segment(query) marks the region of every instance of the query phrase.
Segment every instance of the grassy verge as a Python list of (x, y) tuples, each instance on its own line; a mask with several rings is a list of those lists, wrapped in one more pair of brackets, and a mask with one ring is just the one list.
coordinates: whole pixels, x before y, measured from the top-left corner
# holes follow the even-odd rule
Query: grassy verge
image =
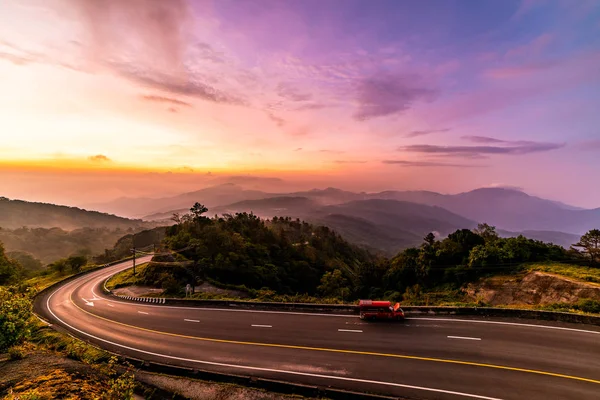
[(600, 268), (594, 268), (583, 266), (565, 264), (555, 263), (545, 263), (541, 264), (532, 264), (527, 266), (528, 271), (537, 271), (551, 273), (563, 276), (584, 282), (600, 284)]
[(106, 286), (109, 290), (129, 286), (135, 285), (139, 283), (139, 277), (142, 276), (149, 263), (143, 263), (136, 266), (136, 275), (133, 274), (133, 268), (129, 268), (114, 275), (107, 281)]

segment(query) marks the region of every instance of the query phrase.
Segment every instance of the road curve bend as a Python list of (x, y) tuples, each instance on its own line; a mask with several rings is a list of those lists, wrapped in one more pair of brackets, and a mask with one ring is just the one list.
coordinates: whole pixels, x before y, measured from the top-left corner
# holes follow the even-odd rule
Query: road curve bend
[[(105, 295), (101, 288), (108, 277), (131, 266), (131, 262), (124, 262), (72, 279), (39, 296), (35, 303), (35, 311), (47, 320), (66, 329), (75, 336), (113, 352), (150, 361), (211, 371), (283, 380), (298, 383), (405, 397), (433, 399), (600, 399), (600, 327), (554, 323), (550, 325), (535, 321), (499, 319), (410, 318), (399, 324), (362, 322), (357, 316), (247, 310), (182, 307), (126, 301)], [(142, 257), (138, 262), (150, 261)]]

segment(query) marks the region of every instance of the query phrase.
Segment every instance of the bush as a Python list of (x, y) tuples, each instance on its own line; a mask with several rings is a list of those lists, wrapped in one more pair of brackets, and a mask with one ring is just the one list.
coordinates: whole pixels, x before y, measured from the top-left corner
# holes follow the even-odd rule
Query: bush
[(8, 353), (10, 360), (20, 360), (24, 358), (26, 354), (25, 349), (21, 346), (14, 346), (8, 349)]
[(10, 288), (0, 287), (0, 351), (4, 351), (14, 345), (22, 342), (30, 334), (31, 303), (28, 294), (19, 293), (15, 290)]
[(599, 313), (600, 315), (600, 301), (595, 300), (591, 299), (580, 299), (578, 303), (577, 304), (577, 309), (578, 309), (585, 312), (592, 313)]

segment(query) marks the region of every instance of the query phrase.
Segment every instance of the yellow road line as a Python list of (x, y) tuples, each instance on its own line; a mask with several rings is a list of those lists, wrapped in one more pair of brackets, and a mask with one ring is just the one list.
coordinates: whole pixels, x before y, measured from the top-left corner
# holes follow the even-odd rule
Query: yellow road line
[(200, 337), (184, 335), (173, 333), (158, 331), (127, 324), (96, 315), (80, 307), (73, 301), (71, 292), (70, 299), (71, 303), (81, 311), (94, 317), (108, 322), (134, 329), (162, 335), (209, 342), (277, 348), (337, 353), (372, 356), (414, 360), (463, 365), (519, 372), (562, 378), (597, 384), (600, 384), (600, 380), (596, 380), (582, 377), (537, 370), (499, 365), (447, 359), (396, 354), (340, 349), (325, 348), (291, 345), (241, 341)]

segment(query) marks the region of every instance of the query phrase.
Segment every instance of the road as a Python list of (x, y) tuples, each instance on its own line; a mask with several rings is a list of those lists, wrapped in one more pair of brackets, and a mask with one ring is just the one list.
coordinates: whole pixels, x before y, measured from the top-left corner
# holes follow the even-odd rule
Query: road
[(410, 317), (403, 323), (366, 323), (353, 315), (330, 315), (244, 310), (179, 307), (125, 301), (104, 295), (101, 288), (108, 276), (131, 266), (131, 262), (124, 262), (77, 278), (36, 299), (36, 311), (46, 319), (69, 330), (72, 334), (108, 350), (141, 359), (208, 370), (269, 378), (307, 384), (421, 399), (600, 399), (600, 327), (521, 320), (496, 320)]

